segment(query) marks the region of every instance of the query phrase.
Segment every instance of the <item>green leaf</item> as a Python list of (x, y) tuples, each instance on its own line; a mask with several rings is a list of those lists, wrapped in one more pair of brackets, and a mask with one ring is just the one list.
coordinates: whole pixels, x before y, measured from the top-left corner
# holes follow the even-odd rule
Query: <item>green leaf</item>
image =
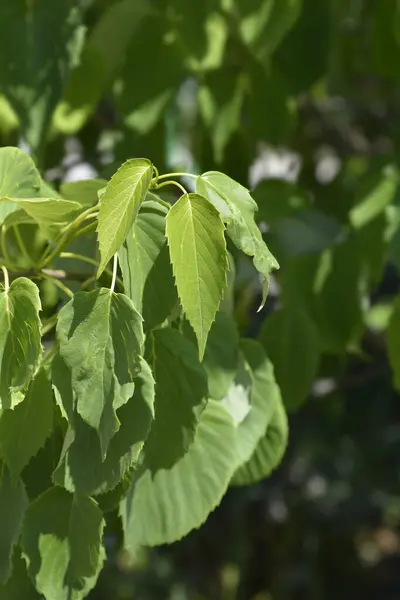
[(162, 328), (153, 332), (149, 341), (151, 348), (153, 372), (156, 383), (155, 410), (156, 417), (151, 429), (146, 445), (146, 463), (153, 472), (171, 467), (187, 450), (195, 435), (197, 424), (207, 396), (207, 378), (204, 370), (199, 361), (195, 346), (176, 330), (171, 328)]
[(0, 543), (0, 584), (5, 584), (11, 574), (11, 562), (14, 546), (18, 541), (25, 512), (28, 505), (28, 500), (22, 480), (18, 479), (14, 482), (6, 466), (2, 465), (1, 469), (0, 494), (0, 526), (1, 530)]
[(76, 395), (76, 409), (84, 421), (98, 431), (103, 455), (105, 457), (110, 440), (117, 431), (120, 425), (115, 411), (132, 397), (134, 386), (134, 379), (140, 369), (140, 358), (143, 342), (142, 320), (129, 299), (122, 294), (111, 293), (109, 289), (102, 288), (89, 292), (79, 292), (61, 310), (58, 315), (57, 332), (60, 353), (71, 373), (73, 390)]
[(47, 600), (80, 600), (86, 597), (87, 593), (94, 587), (105, 556), (102, 544), (104, 522), (101, 511), (92, 499), (82, 496), (74, 496), (59, 488), (50, 488), (29, 506), (24, 522), (21, 543), (24, 556), (28, 563), (28, 573), (33, 580), (36, 588)]
[[(118, 254), (123, 278), (125, 292), (131, 299), (135, 307), (143, 317), (145, 329), (149, 330), (164, 322), (171, 313), (178, 301), (169, 255), (169, 251), (165, 234), (165, 218), (169, 211), (162, 203), (152, 200), (146, 200), (143, 204), (134, 224)], [(153, 194), (148, 194), (147, 198), (151, 198)]]
[(179, 297), (184, 311), (197, 337), (200, 358), (203, 357), (208, 334), (218, 309), (226, 284), (226, 274), (228, 262), (223, 223), (218, 213), (206, 199), (197, 194), (184, 194), (169, 212), (166, 221), (166, 229), (172, 265)]
[(43, 600), (43, 596), (39, 595), (35, 589), (32, 582), (27, 573), (25, 560), (21, 557), (19, 549), (16, 549), (14, 553), (12, 575), (5, 585), (0, 585), (0, 598), (7, 600)]
[(261, 3), (254, 0), (235, 0), (240, 10), (241, 14), (240, 31), (245, 42), (251, 47), (258, 59), (265, 61), (270, 57), (293, 26), (301, 13), (302, 0), (267, 0)]
[[(57, 223), (61, 223), (69, 219), (72, 214), (77, 212), (82, 209), (82, 205), (76, 202), (62, 199), (42, 198), (8, 198), (19, 207), (21, 207), (30, 217), (40, 224), (47, 226), (51, 226)], [(1, 202), (0, 200), (0, 211), (1, 209)]]
[(61, 195), (66, 199), (80, 203), (85, 209), (95, 205), (99, 202), (99, 191), (106, 187), (108, 182), (104, 179), (90, 179), (78, 181), (63, 183), (60, 188)]
[(255, 340), (245, 339), (240, 342), (241, 351), (250, 377), (251, 389), (248, 401), (248, 413), (239, 424), (237, 431), (237, 462), (238, 466), (249, 460), (258, 443), (265, 433), (274, 413), (276, 405), (280, 398), (280, 390), (276, 383), (272, 364), (266, 355), (261, 345)]
[(330, 247), (342, 237), (343, 232), (338, 222), (324, 213), (310, 210), (301, 210), (295, 215), (283, 219), (274, 225), (273, 231), (276, 237), (285, 254), (291, 258), (303, 254), (307, 254), (321, 252)]
[(394, 377), (394, 387), (398, 390), (400, 390), (400, 298), (397, 297), (393, 305), (393, 311), (390, 318), (386, 334), (388, 353), (389, 358)]
[(112, 257), (120, 248), (126, 239), (139, 211), (141, 205), (150, 186), (153, 170), (151, 162), (147, 159), (132, 159), (125, 162), (113, 176), (107, 186), (101, 199), (97, 230), (101, 259), (97, 275), (99, 277)]
[[(40, 189), (41, 179), (33, 161), (28, 155), (17, 148), (11, 147), (0, 148), (0, 198), (4, 199), (9, 198), (16, 198), (36, 196)], [(4, 221), (8, 214), (18, 210), (18, 206), (10, 201), (5, 202), (0, 202), (0, 224)]]
[[(215, 400), (222, 399), (227, 393), (235, 378), (237, 368), (238, 356), (238, 349), (239, 337), (236, 325), (232, 318), (223, 312), (218, 312), (209, 334), (202, 363), (207, 375), (209, 396)], [(196, 345), (196, 339), (193, 331), (186, 321), (184, 321), (184, 335)]]
[(269, 422), (265, 433), (258, 443), (256, 448), (248, 461), (239, 467), (234, 476), (231, 482), (232, 485), (251, 485), (269, 476), (274, 469), (278, 466), (281, 461), (287, 446), (288, 436), (288, 425), (287, 416), (280, 397), (279, 392), (275, 398), (273, 414)]
[(305, 310), (299, 306), (291, 306), (272, 313), (264, 322), (260, 334), (260, 340), (274, 366), (276, 380), (281, 390), (284, 403), (288, 409), (296, 409), (307, 397), (318, 370), (320, 351), (318, 329)]
[[(128, 47), (131, 40), (140, 28), (144, 17), (152, 12), (152, 7), (144, 0), (123, 0), (113, 4), (102, 13), (92, 29), (84, 47), (79, 63), (70, 74), (62, 100), (57, 109), (54, 116), (55, 127), (65, 134), (73, 134), (79, 130), (94, 111), (107, 87), (111, 86), (113, 80), (120, 70), (125, 60)], [(106, 45), (103, 40), (108, 40)]]
[(304, 191), (294, 184), (290, 182), (278, 179), (268, 179), (260, 182), (251, 194), (258, 205), (258, 220), (264, 220), (269, 226), (281, 220), (292, 216), (297, 213), (300, 209), (309, 208), (311, 202)]
[(40, 448), (44, 446), (46, 440), (50, 435), (53, 425), (53, 398), (51, 385), (44, 370), (40, 369), (30, 385), (23, 401), (18, 404), (13, 410), (5, 409), (0, 415), (0, 454), (10, 470), (14, 478), (18, 477), (31, 458), (36, 455)]
[(267, 289), (271, 271), (280, 267), (263, 240), (261, 233), (254, 219), (254, 214), (257, 209), (257, 205), (247, 189), (229, 177), (219, 172), (211, 171), (203, 174), (196, 179), (196, 191), (204, 196), (216, 207), (227, 226), (227, 231), (234, 244), (247, 255), (253, 257), (254, 265), (265, 281), (263, 304), (265, 303)]
[(223, 70), (219, 70), (208, 74), (198, 92), (199, 108), (206, 126), (209, 130), (212, 142), (215, 160), (219, 163), (223, 160), (225, 149), (232, 136), (240, 126), (241, 118), (241, 112), (243, 107), (245, 86), (246, 80), (241, 76), (238, 77), (236, 70), (232, 71), (227, 69)]
[[(142, 135), (146, 135), (156, 126), (169, 103), (187, 74), (184, 68), (184, 55), (176, 43), (176, 36), (170, 27), (170, 19), (160, 12), (149, 16), (142, 22), (142, 26), (135, 32), (128, 50), (127, 58), (121, 73), (121, 78), (124, 82), (123, 88), (116, 98), (117, 106), (124, 118), (124, 122), (127, 127)], [(137, 57), (146, 57), (146, 67), (144, 70), (142, 61)], [(153, 76), (157, 71), (157, 77)]]
[(358, 229), (363, 227), (377, 217), (394, 198), (399, 184), (399, 173), (392, 168), (386, 168), (384, 171), (369, 178), (368, 182), (363, 189), (359, 191), (355, 206), (349, 211), (349, 219), (354, 228)]
[(82, 43), (84, 30), (81, 26), (82, 8), (75, 5), (68, 0), (61, 0), (55, 4), (50, 0), (44, 0), (38, 3), (18, 1), (10, 3), (2, 3), (0, 11), (0, 74), (3, 90), (20, 120), (25, 138), (32, 149), (37, 151), (43, 140), (50, 122), (50, 118), (61, 93), (68, 69), (77, 61)]
[(135, 388), (132, 398), (118, 410), (119, 429), (110, 442), (105, 460), (103, 458), (97, 433), (74, 412), (74, 396), (72, 388), (70, 372), (60, 356), (56, 354), (52, 367), (52, 378), (57, 399), (63, 413), (71, 422), (64, 441), (64, 446), (58, 466), (53, 475), (54, 482), (72, 492), (91, 494), (104, 494), (114, 489), (136, 463), (148, 434), (154, 415), (154, 380), (150, 369), (145, 361), (141, 359), (141, 370), (135, 381)]
[(125, 546), (133, 554), (143, 545), (153, 546), (165, 543), (170, 543), (181, 538), (191, 530), (200, 526), (206, 519), (209, 514), (219, 503), (227, 488), (234, 469), (236, 453), (236, 431), (231, 417), (220, 403), (210, 400), (202, 414), (194, 442), (190, 446), (187, 453), (168, 469), (159, 469), (155, 474), (148, 468), (144, 467), (135, 477), (127, 497), (122, 503), (120, 511), (123, 523)]
[(21, 277), (13, 281), (8, 290), (0, 291), (0, 399), (2, 408), (12, 408), (20, 396), (19, 392), (24, 392), (39, 366), (42, 353), (39, 312), (41, 308), (38, 288), (33, 282), (26, 278)]

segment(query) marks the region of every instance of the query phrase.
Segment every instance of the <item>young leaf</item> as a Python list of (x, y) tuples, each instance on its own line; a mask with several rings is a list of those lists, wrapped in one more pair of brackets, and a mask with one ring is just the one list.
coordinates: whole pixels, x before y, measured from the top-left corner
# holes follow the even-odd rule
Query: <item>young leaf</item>
[(28, 572), (34, 583), (37, 590), (48, 600), (82, 600), (94, 586), (103, 562), (105, 553), (102, 544), (104, 522), (101, 511), (92, 499), (82, 496), (74, 496), (59, 488), (51, 488), (34, 501), (28, 508), (24, 522), (21, 542), (23, 554), (28, 564)]
[(170, 468), (187, 450), (195, 435), (197, 424), (207, 396), (207, 378), (203, 368), (199, 362), (195, 347), (181, 334), (177, 330), (170, 328), (162, 328), (153, 332), (150, 339), (153, 369), (156, 384), (155, 411), (156, 417), (151, 429), (146, 445), (146, 462), (153, 472), (163, 468)]
[(149, 431), (154, 415), (154, 380), (150, 369), (145, 361), (141, 359), (141, 370), (135, 381), (135, 390), (132, 398), (117, 411), (121, 427), (111, 440), (104, 461), (101, 451), (97, 433), (77, 415), (73, 413), (74, 407), (73, 393), (71, 383), (71, 374), (60, 356), (56, 354), (52, 367), (52, 377), (58, 402), (62, 403), (63, 410), (71, 422), (64, 441), (64, 446), (58, 466), (53, 475), (54, 482), (71, 492), (95, 495), (107, 493), (115, 488), (137, 461)]
[(150, 186), (153, 170), (151, 162), (147, 159), (131, 159), (124, 163), (113, 176), (107, 185), (100, 202), (100, 207), (97, 232), (101, 258), (97, 276), (99, 277), (112, 257), (120, 248), (126, 239), (139, 211), (141, 205)]
[(265, 281), (263, 302), (262, 307), (265, 302), (270, 274), (273, 269), (278, 269), (279, 265), (264, 242), (260, 231), (254, 219), (254, 214), (257, 209), (257, 205), (246, 188), (222, 173), (210, 171), (203, 174), (196, 179), (196, 191), (204, 196), (216, 207), (227, 226), (227, 233), (237, 247), (249, 256), (253, 257), (253, 264)]
[[(220, 400), (226, 395), (235, 378), (238, 360), (238, 351), (239, 337), (235, 322), (230, 316), (222, 312), (218, 312), (209, 333), (202, 364), (207, 374), (208, 382), (209, 397), (215, 400)], [(194, 343), (196, 343), (196, 339), (193, 331), (187, 321), (184, 321), (183, 330), (186, 337)]]
[(249, 485), (257, 482), (269, 476), (272, 471), (279, 465), (286, 449), (288, 438), (288, 425), (287, 416), (279, 394), (275, 400), (273, 413), (263, 436), (259, 441), (254, 451), (249, 460), (240, 466), (234, 475), (231, 482), (232, 485)]
[[(41, 179), (33, 161), (27, 154), (17, 148), (9, 147), (0, 148), (0, 199), (10, 198), (31, 197), (36, 196), (40, 188), (41, 183)], [(14, 203), (8, 200), (0, 203), (0, 225), (8, 214), (18, 210), (18, 206)]]
[(296, 409), (307, 397), (318, 370), (320, 351), (318, 329), (305, 310), (299, 307), (292, 306), (288, 309), (284, 308), (271, 314), (264, 322), (260, 335), (260, 340), (274, 366), (276, 379), (280, 387), (285, 406), (289, 409)]
[(25, 390), (38, 367), (42, 353), (39, 312), (41, 308), (38, 288), (33, 282), (26, 278), (18, 278), (11, 283), (8, 290), (0, 291), (0, 399), (2, 408), (10, 408), (21, 399), (18, 393)]
[(57, 334), (60, 355), (71, 372), (73, 390), (76, 395), (76, 409), (84, 421), (98, 431), (103, 455), (105, 457), (109, 442), (120, 426), (115, 411), (132, 397), (134, 386), (134, 379), (140, 369), (140, 358), (143, 341), (142, 319), (130, 300), (122, 294), (111, 293), (109, 289), (102, 288), (89, 292), (79, 292), (61, 310), (58, 315)]
[(11, 574), (11, 562), (14, 546), (17, 542), (19, 537), (25, 511), (28, 504), (28, 500), (22, 480), (18, 479), (14, 482), (6, 466), (2, 465), (1, 469), (2, 471), (0, 483), (0, 527), (1, 531), (0, 540), (0, 584), (5, 584)]
[(127, 497), (121, 504), (120, 512), (122, 517), (125, 546), (133, 554), (143, 545), (153, 546), (176, 541), (204, 522), (209, 514), (220, 502), (226, 490), (235, 467), (236, 458), (235, 427), (230, 416), (220, 403), (210, 400), (202, 414), (194, 441), (190, 446), (187, 453), (167, 469), (160, 469), (154, 474), (150, 468), (144, 467), (135, 477)]
[[(168, 248), (165, 235), (165, 218), (168, 213), (168, 209), (158, 201), (146, 199), (126, 240), (118, 253), (124, 284), (125, 292), (131, 299), (135, 307), (144, 318), (144, 326), (147, 330), (152, 329), (165, 321), (172, 311), (178, 300), (172, 272)], [(153, 194), (148, 194), (146, 198), (151, 198)]]
[(224, 226), (218, 213), (212, 205), (204, 198), (198, 194), (184, 194), (170, 210), (166, 220), (166, 229), (172, 265), (180, 300), (188, 320), (192, 326), (197, 338), (200, 358), (203, 357), (208, 334), (218, 309), (226, 283), (226, 275), (228, 259), (224, 234)]
[(43, 445), (50, 434), (53, 426), (53, 398), (51, 385), (43, 368), (38, 371), (30, 385), (23, 401), (12, 410), (3, 410), (0, 415), (0, 454), (10, 470), (14, 478), (18, 477), (23, 469)]

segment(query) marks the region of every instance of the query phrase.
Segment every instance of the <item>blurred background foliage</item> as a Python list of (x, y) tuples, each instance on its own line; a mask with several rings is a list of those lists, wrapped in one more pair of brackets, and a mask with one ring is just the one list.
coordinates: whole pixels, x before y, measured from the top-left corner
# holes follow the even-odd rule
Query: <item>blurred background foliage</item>
[[(91, 600), (357, 600), (394, 600), (400, 598), (400, 407), (400, 308), (399, 291), (400, 241), (400, 0), (30, 0), (2, 0), (0, 7), (0, 143), (29, 149), (49, 182), (67, 192), (67, 184), (81, 178), (108, 178), (127, 157), (150, 157), (160, 170), (199, 172), (221, 170), (250, 188), (259, 205), (259, 226), (282, 267), (271, 283), (267, 305), (259, 314), (260, 284), (249, 261), (236, 255), (235, 315), (242, 334), (259, 337), (271, 357), (290, 417), (290, 444), (283, 463), (268, 481), (246, 489), (232, 489), (202, 529), (173, 546), (147, 551), (134, 564), (118, 549), (121, 536), (119, 522), (108, 523), (107, 539), (109, 560)], [(58, 301), (48, 289), (44, 309)], [(36, 240), (28, 241), (33, 253)]]

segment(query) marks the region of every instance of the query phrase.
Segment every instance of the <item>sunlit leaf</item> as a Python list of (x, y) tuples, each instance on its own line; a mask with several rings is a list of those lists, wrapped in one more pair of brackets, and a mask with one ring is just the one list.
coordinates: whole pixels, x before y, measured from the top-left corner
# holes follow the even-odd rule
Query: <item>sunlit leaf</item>
[(153, 169), (150, 161), (146, 159), (131, 159), (124, 163), (113, 176), (108, 184), (101, 199), (98, 220), (98, 237), (101, 259), (97, 275), (101, 275), (110, 259), (120, 248), (127, 237), (134, 222), (151, 183)]
[(217, 211), (206, 199), (197, 194), (184, 194), (169, 212), (166, 221), (166, 229), (172, 265), (179, 297), (184, 311), (197, 337), (200, 357), (203, 356), (208, 334), (219, 306), (226, 285), (227, 255), (223, 223)]
[[(28, 155), (17, 148), (9, 147), (0, 148), (0, 198), (4, 199), (36, 196), (40, 189), (41, 179), (33, 161)], [(9, 200), (0, 202), (0, 225), (9, 214), (19, 209), (18, 206)]]
[(2, 408), (12, 408), (14, 404), (18, 402), (18, 394), (26, 389), (29, 383), (38, 367), (42, 353), (39, 312), (41, 308), (38, 288), (33, 282), (26, 278), (21, 277), (13, 281), (8, 290), (0, 291), (0, 398)]

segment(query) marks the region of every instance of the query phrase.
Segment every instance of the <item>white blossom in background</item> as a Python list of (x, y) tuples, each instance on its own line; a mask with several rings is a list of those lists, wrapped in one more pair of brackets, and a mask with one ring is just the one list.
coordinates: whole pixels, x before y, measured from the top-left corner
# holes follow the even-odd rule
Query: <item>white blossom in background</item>
[(301, 160), (299, 155), (287, 149), (278, 149), (263, 145), (260, 147), (260, 151), (258, 156), (250, 167), (249, 177), (250, 187), (254, 188), (260, 181), (273, 178), (281, 179), (292, 182), (296, 182), (301, 168)]

